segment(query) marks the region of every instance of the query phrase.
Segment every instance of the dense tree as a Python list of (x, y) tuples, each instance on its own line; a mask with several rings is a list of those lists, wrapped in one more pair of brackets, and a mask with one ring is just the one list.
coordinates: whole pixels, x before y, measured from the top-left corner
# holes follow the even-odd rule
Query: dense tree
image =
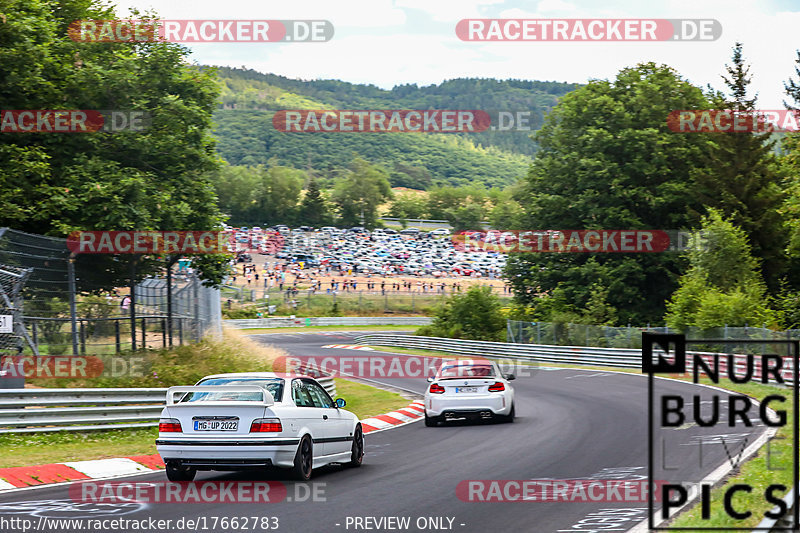
[[(114, 19), (113, 9), (91, 0), (64, 0), (56, 3), (39, 0), (10, 0), (4, 3), (0, 33), (0, 99), (3, 109), (35, 109), (136, 110), (150, 113), (149, 127), (143, 131), (80, 133), (4, 133), (0, 138), (0, 226), (61, 237), (73, 230), (108, 229), (212, 229), (222, 222), (207, 175), (218, 164), (209, 130), (218, 92), (213, 69), (201, 72), (186, 66), (187, 48), (167, 42), (110, 43), (100, 44), (74, 42), (68, 35), (68, 25), (78, 19)], [(223, 261), (206, 258), (194, 262), (210, 280), (221, 281)], [(96, 272), (106, 272), (108, 287), (119, 283), (118, 269), (115, 262), (98, 259)], [(142, 263), (140, 275), (148, 273)]]
[[(540, 149), (528, 175), (525, 187), (518, 198), (525, 211), (521, 221), (526, 229), (680, 229), (689, 226), (692, 213), (703, 209), (693, 190), (691, 172), (702, 165), (706, 140), (696, 135), (676, 135), (667, 128), (666, 118), (672, 110), (703, 108), (707, 103), (700, 89), (691, 85), (669, 67), (647, 63), (624, 69), (611, 81), (596, 80), (562, 98), (536, 136)], [(619, 321), (639, 323), (655, 322), (663, 316), (665, 301), (675, 288), (682, 261), (671, 254), (571, 253), (513, 255), (508, 262), (507, 272), (519, 303), (529, 304), (559, 287), (568, 301), (585, 308), (597, 285), (608, 290), (608, 304), (616, 309)]]
[(220, 207), (230, 217), (229, 221), (235, 225), (284, 224), (293, 224), (297, 216), (299, 196), (306, 176), (303, 171), (287, 167), (278, 166), (267, 168), (261, 165), (252, 167), (226, 165), (215, 174), (214, 182), (219, 198)]
[[(800, 133), (788, 133), (784, 139), (782, 147), (785, 155), (781, 159), (784, 175), (783, 187), (786, 193), (784, 204), (781, 210), (787, 221), (788, 237), (787, 253), (789, 258), (789, 271), (786, 282), (785, 293), (782, 297), (783, 301), (788, 303), (796, 300), (800, 290)], [(794, 113), (796, 118), (800, 121), (800, 51), (798, 51), (794, 73), (794, 77), (785, 84), (786, 93), (791, 98), (790, 102), (784, 102), (785, 106)], [(800, 316), (799, 310), (796, 315)]]
[(464, 293), (450, 296), (442, 306), (437, 310), (432, 325), (421, 328), (417, 331), (418, 335), (471, 339), (493, 341), (501, 341), (505, 340), (506, 323), (500, 311), (501, 305), (499, 298), (492, 293), (491, 287), (472, 286)]
[(396, 194), (388, 212), (388, 216), (404, 219), (424, 218), (428, 216), (427, 202), (425, 196), (414, 193)]
[(377, 208), (392, 195), (387, 173), (379, 167), (371, 164), (358, 156), (352, 163), (350, 170), (345, 178), (338, 183), (334, 189), (332, 199), (338, 208), (342, 224), (347, 225), (364, 225), (368, 227), (374, 227), (377, 222)]
[[(708, 135), (714, 145), (709, 149), (705, 165), (694, 176), (697, 181), (700, 197), (705, 205), (719, 209), (737, 226), (744, 230), (753, 248), (753, 253), (761, 259), (765, 280), (772, 289), (778, 289), (779, 277), (785, 267), (784, 243), (786, 239), (782, 218), (778, 210), (783, 200), (778, 165), (774, 152), (774, 141), (770, 132), (756, 134), (749, 132), (727, 132)], [(726, 96), (716, 92), (709, 96), (714, 109), (725, 109), (744, 114), (752, 114), (756, 108), (756, 97), (748, 98), (748, 88), (751, 82), (750, 69), (745, 63), (742, 52), (742, 45), (738, 42), (733, 49), (732, 64), (726, 66), (727, 76), (721, 76), (730, 93)]]
[(695, 245), (688, 250), (689, 270), (680, 278), (680, 284), (667, 305), (666, 323), (671, 327), (685, 331), (689, 326), (705, 329), (727, 325), (732, 326), (775, 324), (777, 316), (767, 305), (766, 288), (759, 271), (759, 261), (752, 254), (745, 231), (735, 226), (731, 220), (723, 218), (720, 212), (712, 208), (708, 216), (703, 218), (702, 231), (695, 234)]
[(304, 225), (319, 226), (324, 225), (330, 222), (331, 218), (326, 201), (321, 192), (316, 180), (313, 176), (310, 177), (306, 192), (301, 203), (298, 220)]

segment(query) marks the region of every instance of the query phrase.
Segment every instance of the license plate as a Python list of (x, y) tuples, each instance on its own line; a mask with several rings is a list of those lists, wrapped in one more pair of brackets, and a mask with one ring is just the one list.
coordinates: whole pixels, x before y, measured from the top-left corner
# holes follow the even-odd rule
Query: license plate
[(238, 421), (227, 421), (207, 420), (209, 421), (201, 420), (194, 420), (194, 431), (238, 431)]
[(477, 387), (456, 387), (455, 392), (458, 393), (477, 393)]

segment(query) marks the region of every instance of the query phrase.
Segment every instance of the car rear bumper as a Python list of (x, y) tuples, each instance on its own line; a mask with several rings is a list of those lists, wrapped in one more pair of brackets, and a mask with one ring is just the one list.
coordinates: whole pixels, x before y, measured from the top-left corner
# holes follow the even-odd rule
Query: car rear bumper
[(468, 398), (455, 398), (451, 397), (435, 398), (430, 398), (426, 401), (425, 409), (427, 416), (441, 416), (447, 413), (479, 413), (489, 411), (493, 415), (505, 415), (509, 414), (511, 407), (511, 402), (502, 395), (497, 395), (493, 396), (488, 396)]
[(232, 470), (269, 466), (292, 467), (299, 440), (295, 438), (247, 440), (248, 439), (210, 440), (171, 438), (158, 438), (155, 443), (158, 451), (165, 463), (171, 461), (175, 463), (205, 469)]
[(169, 463), (179, 467), (191, 467), (200, 470), (219, 470), (223, 471), (246, 470), (257, 468), (266, 468), (274, 466), (271, 459), (228, 459), (194, 458), (184, 458), (180, 459), (164, 459), (165, 463)]

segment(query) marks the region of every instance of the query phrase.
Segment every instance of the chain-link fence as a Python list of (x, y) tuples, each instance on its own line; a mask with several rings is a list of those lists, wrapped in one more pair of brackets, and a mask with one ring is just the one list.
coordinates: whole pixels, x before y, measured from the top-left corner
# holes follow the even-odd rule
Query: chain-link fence
[(157, 348), (199, 340), (207, 331), (221, 332), (219, 291), (203, 285), (189, 266), (172, 275), (173, 264), (153, 257), (71, 254), (64, 239), (31, 234), (9, 229), (0, 229), (0, 316), (12, 317), (10, 331), (0, 328), (0, 356), (108, 355), (148, 348)]
[(637, 327), (633, 326), (617, 327), (555, 322), (535, 322), (507, 320), (507, 341), (515, 343), (605, 347), (618, 348), (641, 348), (641, 333), (645, 331), (661, 333), (684, 333), (687, 339), (752, 340), (787, 340), (800, 339), (800, 330), (774, 331), (764, 327), (738, 327), (726, 326), (704, 330), (699, 328), (688, 328), (685, 332), (663, 327)]
[[(332, 316), (345, 315), (366, 316), (390, 314), (432, 314), (449, 296), (465, 292), (468, 288), (463, 286), (461, 291), (457, 291), (450, 285), (443, 287), (435, 281), (425, 285), (425, 290), (414, 285), (409, 288), (404, 288), (400, 282), (393, 283), (389, 280), (381, 290), (380, 282), (376, 282), (373, 289), (340, 289), (331, 291), (329, 287), (317, 290), (307, 289), (252, 288), (228, 285), (222, 286), (223, 313), (230, 318), (250, 318), (265, 317), (269, 315), (283, 315), (298, 314), (308, 316)], [(511, 296), (500, 296), (501, 302), (511, 302)], [(365, 287), (364, 282), (356, 286)]]

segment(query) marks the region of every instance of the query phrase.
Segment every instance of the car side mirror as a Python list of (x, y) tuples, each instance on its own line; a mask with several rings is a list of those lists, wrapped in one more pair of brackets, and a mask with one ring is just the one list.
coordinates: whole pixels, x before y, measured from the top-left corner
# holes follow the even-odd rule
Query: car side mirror
[(427, 382), (432, 382), (434, 381), (434, 377), (430, 376), (428, 377), (427, 378)]
[(336, 407), (338, 408), (342, 408), (346, 406), (346, 401), (342, 398), (337, 398), (335, 401)]
[(510, 381), (515, 379), (515, 375), (513, 373), (509, 373), (504, 375), (504, 378)]

